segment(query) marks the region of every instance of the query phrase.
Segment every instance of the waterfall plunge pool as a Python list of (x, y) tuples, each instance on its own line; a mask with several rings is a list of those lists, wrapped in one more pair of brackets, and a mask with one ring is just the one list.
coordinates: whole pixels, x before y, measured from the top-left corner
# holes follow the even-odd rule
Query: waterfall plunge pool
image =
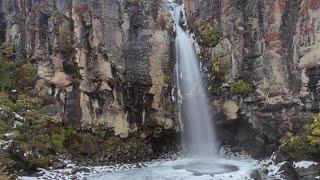
[(115, 167), (113, 166), (106, 166), (86, 167), (91, 171), (87, 172), (78, 172), (74, 174), (71, 173), (73, 168), (67, 168), (59, 170), (54, 170), (50, 171), (42, 170), (39, 177), (21, 177), (20, 180), (34, 180), (38, 179), (55, 180), (63, 179), (66, 180), (70, 179), (85, 180), (222, 180), (240, 180), (249, 179), (252, 172), (260, 167), (258, 161), (249, 158), (237, 159), (221, 158), (217, 159), (205, 158), (207, 159), (191, 158), (179, 158), (176, 160), (159, 160), (144, 164), (143, 166), (129, 165), (124, 165)]
[[(174, 161), (157, 161), (150, 164), (146, 167), (132, 170), (101, 174), (93, 174), (87, 177), (91, 180), (102, 180), (106, 179), (119, 180), (186, 180), (221, 180), (219, 179), (227, 180), (231, 180), (250, 179), (250, 174), (253, 170), (257, 169), (257, 162), (253, 160), (243, 160), (221, 159), (208, 159), (188, 158), (183, 159), (179, 159)], [(217, 161), (220, 164), (216, 164)]]

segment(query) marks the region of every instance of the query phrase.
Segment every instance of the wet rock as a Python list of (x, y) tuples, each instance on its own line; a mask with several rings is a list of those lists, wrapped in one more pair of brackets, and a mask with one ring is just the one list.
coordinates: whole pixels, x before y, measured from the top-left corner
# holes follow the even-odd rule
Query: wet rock
[(90, 172), (90, 169), (86, 167), (80, 167), (79, 170), (79, 172), (83, 172), (88, 173)]
[(299, 176), (304, 177), (307, 179), (311, 179), (309, 178), (319, 176), (320, 172), (320, 163), (304, 161), (300, 161), (302, 162), (298, 162), (294, 163), (294, 167), (296, 171)]
[(250, 172), (250, 178), (252, 178), (254, 180), (262, 180), (262, 177), (259, 171), (258, 170), (254, 170)]
[(52, 164), (52, 168), (55, 169), (61, 169), (65, 167), (66, 166), (65, 163), (59, 161), (57, 162), (53, 162)]
[(292, 165), (292, 164), (286, 161), (286, 162), (281, 163), (280, 167), (278, 171), (279, 173), (281, 178), (286, 179), (295, 180), (299, 180), (299, 176)]
[[(319, 112), (319, 73), (318, 69), (319, 59), (319, 30), (316, 30), (320, 23), (320, 3), (316, 1), (305, 0), (281, 1), (266, 0), (262, 1), (249, 0), (245, 1), (230, 1), (208, 0), (201, 1), (184, 0), (184, 6), (189, 25), (196, 36), (201, 49), (201, 61), (204, 69), (212, 69), (212, 60), (219, 59), (223, 62), (229, 62), (220, 67), (225, 68), (226, 75), (212, 76), (212, 71), (204, 71), (205, 76), (213, 77), (205, 82), (210, 87), (220, 87), (216, 89), (209, 88), (212, 105), (219, 101), (220, 106), (216, 110), (222, 109), (224, 102), (231, 99), (236, 103), (241, 111), (238, 115), (238, 126), (223, 123), (227, 118), (218, 114), (218, 124), (224, 124), (220, 127), (228, 132), (237, 132), (237, 135), (233, 136), (236, 145), (241, 146), (246, 142), (241, 139), (247, 139), (252, 130), (264, 137), (266, 145), (272, 145), (279, 144), (279, 140), (288, 132), (296, 132), (304, 125), (300, 123), (308, 113)], [(232, 85), (240, 77), (244, 79), (252, 86), (253, 93), (248, 97), (237, 98), (231, 93), (228, 84)], [(208, 41), (208, 33), (212, 27), (218, 28), (220, 39), (216, 46), (212, 47), (204, 42)], [(248, 140), (254, 148), (256, 143), (261, 144), (261, 141)], [(246, 128), (242, 127), (241, 121), (246, 121)], [(268, 151), (268, 155), (273, 150)]]
[(266, 144), (263, 138), (257, 136), (253, 139), (249, 139), (248, 142), (244, 142), (244, 144), (242, 146), (246, 152), (248, 152), (252, 157), (257, 158), (261, 158), (266, 156)]
[(274, 152), (271, 157), (271, 160), (277, 164), (285, 161), (289, 161), (291, 158), (288, 154), (282, 151), (278, 150), (279, 151)]

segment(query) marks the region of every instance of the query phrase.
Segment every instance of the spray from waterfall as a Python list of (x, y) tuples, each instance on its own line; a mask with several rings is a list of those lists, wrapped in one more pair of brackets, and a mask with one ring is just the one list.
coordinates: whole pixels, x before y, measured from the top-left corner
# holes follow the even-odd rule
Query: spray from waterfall
[(195, 156), (208, 157), (208, 156), (213, 157), (217, 156), (218, 147), (212, 115), (209, 107), (208, 100), (201, 75), (193, 39), (182, 29), (181, 24), (186, 23), (183, 11), (183, 6), (175, 6), (173, 16), (175, 22), (176, 34), (176, 42), (177, 62), (176, 66), (177, 76), (177, 84), (179, 91), (181, 110), (181, 114), (186, 145), (190, 154)]

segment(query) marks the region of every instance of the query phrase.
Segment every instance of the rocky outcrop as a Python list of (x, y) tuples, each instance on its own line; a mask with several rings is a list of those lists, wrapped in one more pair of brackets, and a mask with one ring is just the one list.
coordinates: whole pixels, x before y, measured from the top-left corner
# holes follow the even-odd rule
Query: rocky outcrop
[[(320, 33), (320, 3), (316, 0), (294, 0), (290, 1), (278, 0), (263, 0), (227, 1), (209, 0), (201, 1), (184, 0), (185, 10), (190, 27), (194, 32), (201, 47), (201, 54), (199, 54), (204, 65), (203, 71), (211, 76), (208, 80), (208, 87), (214, 107), (218, 109), (218, 121), (221, 125), (223, 134), (222, 138), (234, 135), (232, 139), (234, 143), (245, 147), (247, 143), (252, 141), (256, 144), (264, 144), (265, 148), (273, 149), (281, 137), (288, 133), (296, 132), (304, 122), (304, 116), (312, 112), (319, 112), (319, 75), (318, 66), (320, 61), (319, 57)], [(222, 115), (219, 115), (219, 107), (226, 109), (224, 103), (230, 100), (234, 101), (239, 106), (238, 117), (230, 126), (230, 121), (225, 122), (225, 110), (221, 110)], [(232, 85), (240, 78), (250, 85), (251, 91), (248, 95), (242, 96), (232, 94)], [(205, 42), (210, 41), (210, 31), (213, 27), (219, 29), (219, 40), (216, 46), (212, 47)], [(240, 136), (241, 128), (245, 128), (240, 124), (247, 124), (253, 131), (247, 131), (246, 136)], [(217, 66), (223, 69), (224, 74), (217, 75)]]
[(154, 0), (150, 1), (108, 0), (104, 1), (74, 0), (44, 0), (38, 1), (0, 0), (0, 42), (6, 41), (13, 44), (15, 48), (15, 61), (19, 62), (30, 60), (37, 64), (38, 74), (38, 79), (36, 87), (37, 92), (43, 99), (48, 100), (46, 109), (51, 112), (50, 107), (59, 107), (63, 113), (59, 112), (58, 117), (53, 119), (72, 124), (83, 129), (108, 128), (112, 129), (115, 135), (125, 138), (132, 133), (145, 128), (160, 127), (167, 129), (179, 130), (177, 113), (174, 109), (175, 105), (171, 100), (172, 82), (172, 65), (175, 61), (172, 46), (173, 39), (172, 32), (167, 29), (171, 27), (171, 16), (164, 8), (162, 1)]

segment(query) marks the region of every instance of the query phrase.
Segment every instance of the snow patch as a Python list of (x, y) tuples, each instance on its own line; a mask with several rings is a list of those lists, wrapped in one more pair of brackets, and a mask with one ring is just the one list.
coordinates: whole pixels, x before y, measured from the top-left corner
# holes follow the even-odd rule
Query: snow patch
[(298, 162), (295, 162), (294, 165), (295, 168), (305, 168), (305, 169), (309, 168), (309, 167), (314, 165), (318, 165), (318, 163), (310, 161), (302, 161)]

